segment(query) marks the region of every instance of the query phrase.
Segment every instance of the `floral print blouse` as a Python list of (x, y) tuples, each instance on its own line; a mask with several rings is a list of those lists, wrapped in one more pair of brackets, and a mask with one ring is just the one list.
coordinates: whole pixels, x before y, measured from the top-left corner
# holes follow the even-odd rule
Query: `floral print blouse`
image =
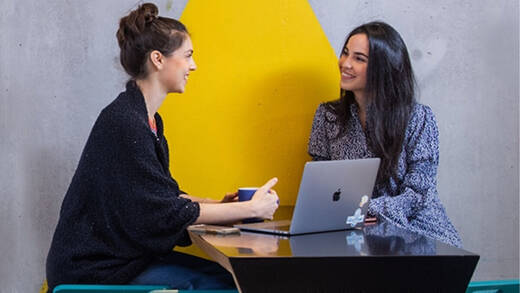
[[(381, 219), (441, 241), (458, 247), (462, 246), (461, 240), (456, 230), (450, 221), (439, 199), (436, 186), (437, 167), (439, 162), (439, 134), (434, 114), (428, 106), (415, 104), (407, 127), (403, 146), (399, 159), (397, 171), (397, 181), (393, 177), (387, 182), (376, 182), (372, 198), (369, 204), (369, 213)], [(370, 158), (375, 156), (367, 143), (367, 137), (359, 119), (357, 104), (352, 104), (350, 108), (351, 116), (346, 126), (345, 136), (337, 137), (340, 130), (339, 121), (334, 113), (321, 104), (316, 111), (313, 122), (312, 129), (308, 145), (308, 153), (316, 160), (336, 160)]]

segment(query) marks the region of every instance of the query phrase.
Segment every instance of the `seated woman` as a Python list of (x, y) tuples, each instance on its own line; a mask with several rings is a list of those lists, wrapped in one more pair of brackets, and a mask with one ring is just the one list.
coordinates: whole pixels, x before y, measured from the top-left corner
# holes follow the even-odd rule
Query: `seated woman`
[(448, 217), (439, 199), (436, 187), (436, 179), (439, 156), (438, 130), (434, 114), (428, 106), (418, 104), (415, 99), (415, 80), (405, 43), (397, 31), (384, 22), (371, 22), (358, 27), (349, 34), (343, 48), (339, 62), (341, 94), (338, 100), (321, 104), (316, 111), (308, 146), (308, 153), (316, 160), (335, 160), (380, 157), (381, 163), (369, 208), (369, 214), (403, 227), (456, 246), (461, 247), (460, 237)]
[(272, 188), (277, 182), (276, 177), (270, 180), (256, 192), (250, 201), (237, 202), (234, 194), (228, 195), (219, 203), (190, 196), (181, 191), (178, 184), (170, 175), (168, 146), (163, 133), (163, 123), (157, 110), (169, 92), (183, 93), (190, 72), (196, 69), (190, 37), (184, 25), (176, 20), (159, 16), (155, 4), (144, 4), (121, 19), (117, 37), (120, 48), (120, 62), (131, 78), (123, 92), (101, 112), (91, 132), (62, 205), (59, 219), (47, 259), (46, 269), (50, 293), (58, 284), (122, 284), (167, 285), (177, 289), (218, 289), (235, 288), (232, 276), (216, 263), (173, 251), (176, 245), (190, 245), (190, 240), (186, 229), (190, 224), (203, 223), (224, 223), (254, 217), (271, 219), (278, 206), (278, 196)]

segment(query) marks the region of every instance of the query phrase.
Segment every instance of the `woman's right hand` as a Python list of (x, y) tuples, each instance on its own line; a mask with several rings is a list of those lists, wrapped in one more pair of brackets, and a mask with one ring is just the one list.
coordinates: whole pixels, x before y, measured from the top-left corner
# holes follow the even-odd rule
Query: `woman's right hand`
[(251, 205), (255, 214), (254, 218), (255, 217), (265, 219), (273, 219), (274, 213), (278, 207), (279, 203), (279, 199), (276, 191), (270, 189), (277, 183), (278, 179), (276, 177), (271, 179), (265, 184), (257, 190), (251, 199), (250, 202)]

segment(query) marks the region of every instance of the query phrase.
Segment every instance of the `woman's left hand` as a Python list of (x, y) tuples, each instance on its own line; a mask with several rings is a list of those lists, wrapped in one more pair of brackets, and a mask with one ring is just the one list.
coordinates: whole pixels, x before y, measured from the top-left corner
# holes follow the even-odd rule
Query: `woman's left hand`
[(220, 202), (223, 203), (234, 202), (238, 201), (238, 192), (234, 192), (236, 193), (227, 193), (224, 197)]

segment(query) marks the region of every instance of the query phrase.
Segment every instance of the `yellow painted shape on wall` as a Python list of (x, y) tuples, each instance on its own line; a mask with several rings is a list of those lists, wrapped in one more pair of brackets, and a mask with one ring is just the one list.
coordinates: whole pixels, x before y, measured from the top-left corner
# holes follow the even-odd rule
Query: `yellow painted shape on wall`
[(239, 186), (259, 186), (275, 175), (280, 179), (276, 188), (282, 205), (294, 204), (304, 163), (310, 159), (307, 153), (307, 144), (314, 112), (319, 103), (339, 96), (339, 76), (336, 57), (309, 4), (306, 0), (219, 1), (189, 0), (180, 19), (191, 33), (198, 69), (191, 74), (185, 93), (169, 95), (160, 110), (165, 122), (165, 131), (170, 147), (170, 165), (173, 177), (178, 181), (182, 189), (195, 196), (219, 199), (227, 192), (235, 192)]

